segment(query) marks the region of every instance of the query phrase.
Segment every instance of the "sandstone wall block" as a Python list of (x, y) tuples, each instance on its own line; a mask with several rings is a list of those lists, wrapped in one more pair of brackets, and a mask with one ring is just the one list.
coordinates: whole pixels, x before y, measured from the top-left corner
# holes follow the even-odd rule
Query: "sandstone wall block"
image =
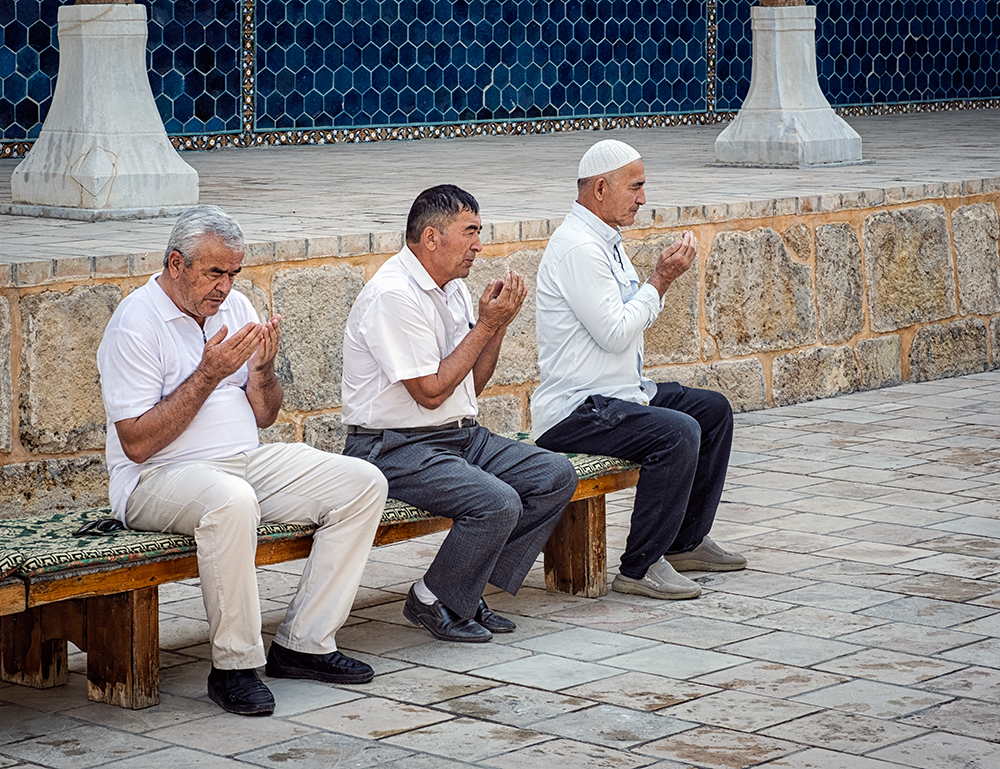
[(108, 504), (108, 473), (103, 455), (94, 454), (60, 459), (52, 459), (0, 466), (0, 518), (7, 519), (20, 518), (43, 514), (55, 510), (103, 506)]
[(870, 325), (874, 331), (894, 331), (916, 323), (939, 320), (955, 314), (955, 283), (944, 207), (934, 205), (922, 205), (900, 210), (875, 212), (865, 219), (863, 230)]
[[(644, 332), (644, 364), (654, 366), (698, 360), (699, 355), (700, 337), (698, 326), (698, 263), (696, 259), (689, 270), (672, 284), (664, 296), (664, 307), (651, 327)], [(629, 241), (624, 244), (641, 281), (645, 281), (652, 272), (659, 254), (678, 237), (674, 234), (649, 236), (641, 240)]]
[(807, 261), (810, 257), (812, 252), (813, 240), (812, 235), (809, 229), (805, 224), (798, 222), (789, 227), (781, 233), (783, 239), (787, 246), (792, 249), (798, 259), (802, 261)]
[(834, 348), (814, 348), (778, 356), (772, 364), (772, 392), (774, 405), (786, 405), (854, 392), (860, 388), (862, 381), (860, 368), (850, 347), (845, 346)]
[(13, 383), (11, 370), (12, 332), (10, 306), (6, 298), (0, 298), (0, 451), (10, 451), (12, 443)]
[(1000, 316), (991, 318), (989, 328), (990, 343), (992, 354), (992, 369), (1000, 368)]
[(981, 372), (988, 368), (987, 336), (986, 324), (979, 319), (969, 318), (943, 324), (929, 325), (919, 330), (913, 340), (910, 351), (910, 378), (914, 381), (925, 381)]
[(489, 258), (477, 258), (466, 282), (472, 297), (474, 312), (478, 313), (478, 299), (490, 281), (502, 278), (511, 268), (524, 276), (528, 291), (520, 312), (507, 329), (496, 368), (490, 384), (519, 384), (538, 380), (537, 349), (535, 330), (535, 290), (538, 266), (543, 252), (539, 249), (525, 249), (505, 257)]
[(494, 433), (509, 433), (524, 430), (524, 408), (520, 397), (508, 394), (478, 398), (478, 404), (479, 410), (478, 421)]
[(689, 366), (676, 366), (647, 370), (646, 375), (657, 382), (677, 381), (684, 386), (713, 390), (723, 393), (729, 400), (735, 412), (740, 412), (766, 408), (766, 386), (762, 364), (756, 359), (747, 359)]
[(50, 453), (64, 453), (104, 448), (106, 427), (96, 356), (106, 325), (121, 299), (121, 289), (112, 285), (76, 286), (68, 292), (47, 291), (22, 297), (20, 304), (24, 345), (21, 355), (19, 418), (21, 443), (32, 451)]
[(277, 422), (266, 428), (258, 428), (259, 439), (262, 444), (281, 443), (295, 443), (296, 430), (294, 424), (285, 422)]
[(341, 380), (343, 360), (343, 335), (348, 314), (364, 283), (364, 268), (359, 266), (338, 265), (283, 270), (275, 274), (271, 284), (275, 312), (281, 314), (281, 344), (275, 363), (279, 378), (284, 386), (284, 409), (311, 411), (339, 406), (341, 402)]
[(957, 208), (952, 215), (952, 226), (958, 270), (959, 294), (963, 313), (986, 314), (1000, 312), (1000, 251), (998, 245), (1000, 226), (996, 207), (989, 202)]
[(264, 289), (247, 279), (239, 279), (234, 282), (234, 289), (240, 292), (250, 300), (262, 323), (266, 323), (272, 316), (270, 309), (270, 302)]
[(855, 345), (855, 355), (861, 370), (862, 382), (861, 389), (870, 390), (902, 384), (901, 365), (901, 341), (898, 335), (887, 336), (860, 340)]
[(863, 289), (861, 248), (853, 228), (847, 222), (816, 227), (816, 289), (820, 339), (827, 344), (843, 343), (861, 331), (863, 327)]
[(324, 451), (341, 454), (343, 453), (347, 433), (346, 428), (342, 423), (340, 414), (324, 414), (308, 417), (304, 421), (304, 443)]
[(771, 228), (759, 228), (748, 232), (722, 232), (715, 239), (708, 257), (705, 285), (705, 300), (707, 328), (717, 341), (721, 356), (729, 357), (769, 350), (780, 350), (816, 341), (816, 325), (810, 266), (793, 262), (780, 236)]

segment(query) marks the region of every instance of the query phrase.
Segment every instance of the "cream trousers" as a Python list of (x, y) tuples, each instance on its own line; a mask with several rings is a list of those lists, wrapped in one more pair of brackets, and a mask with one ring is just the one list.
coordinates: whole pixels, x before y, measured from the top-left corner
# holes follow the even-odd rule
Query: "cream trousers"
[(172, 463), (143, 470), (139, 483), (127, 502), (126, 519), (130, 529), (182, 533), (195, 537), (202, 594), (209, 623), (213, 665), (220, 669), (245, 669), (264, 665), (265, 657), (261, 634), (261, 616), (255, 568), (256, 530), (259, 522), (318, 525), (298, 587), (274, 638), (283, 646), (297, 651), (320, 654), (336, 651), (335, 634), (348, 617), (383, 509), (388, 485), (379, 470), (365, 461), (320, 451), (304, 444), (271, 444), (222, 460)]

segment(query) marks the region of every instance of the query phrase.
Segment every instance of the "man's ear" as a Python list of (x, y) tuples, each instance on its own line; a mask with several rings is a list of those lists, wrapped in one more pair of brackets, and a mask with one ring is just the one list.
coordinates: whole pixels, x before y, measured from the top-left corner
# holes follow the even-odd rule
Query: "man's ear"
[(440, 237), (440, 233), (432, 226), (427, 226), (424, 230), (421, 236), (421, 243), (425, 249), (432, 251), (438, 247)]
[(167, 260), (167, 268), (172, 278), (176, 278), (183, 266), (184, 258), (180, 252), (176, 250), (172, 250), (169, 254)]
[(603, 177), (599, 177), (593, 184), (592, 192), (595, 199), (602, 202), (608, 189), (608, 181)]

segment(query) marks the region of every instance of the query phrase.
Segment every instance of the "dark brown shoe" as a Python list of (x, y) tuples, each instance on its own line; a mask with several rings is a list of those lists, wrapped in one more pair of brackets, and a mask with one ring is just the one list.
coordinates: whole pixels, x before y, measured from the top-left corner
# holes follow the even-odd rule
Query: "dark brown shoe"
[(208, 695), (215, 703), (228, 712), (244, 715), (261, 716), (270, 715), (275, 710), (275, 701), (270, 691), (260, 679), (255, 669), (227, 670), (218, 669), (213, 666), (208, 678)]
[(439, 601), (430, 605), (424, 604), (417, 598), (411, 586), (404, 605), (403, 616), (415, 625), (423, 626), (436, 638), (444, 641), (470, 643), (482, 643), (492, 640), (492, 633), (473, 619), (462, 618)]
[(338, 651), (324, 654), (312, 654), (292, 650), (272, 641), (268, 653), (265, 671), (268, 676), (278, 678), (310, 679), (339, 684), (357, 684), (369, 682), (374, 676), (374, 670), (368, 664), (349, 657)]
[(513, 632), (516, 628), (516, 624), (512, 621), (495, 613), (489, 609), (484, 599), (481, 598), (479, 604), (477, 611), (473, 619), (492, 633), (508, 633)]

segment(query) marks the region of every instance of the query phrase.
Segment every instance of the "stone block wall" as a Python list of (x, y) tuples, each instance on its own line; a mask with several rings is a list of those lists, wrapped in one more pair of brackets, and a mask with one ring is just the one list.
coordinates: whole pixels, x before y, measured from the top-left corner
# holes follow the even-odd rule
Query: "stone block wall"
[[(711, 206), (645, 209), (624, 239), (640, 275), (648, 274), (660, 250), (689, 228), (701, 242), (696, 266), (669, 289), (664, 311), (646, 334), (647, 374), (654, 379), (720, 390), (742, 411), (795, 403), (856, 391), (977, 372), (1000, 366), (1000, 267), (998, 215), (1000, 179)], [(106, 503), (105, 425), (95, 355), (104, 328), (119, 301), (159, 270), (160, 253), (0, 265), (0, 518), (35, 514), (53, 508)], [(397, 232), (250, 244), (238, 285), (264, 316), (282, 313), (283, 340), (277, 364), (287, 395), (278, 423), (260, 433), (263, 441), (303, 441), (327, 450), (340, 451), (345, 435), (339, 419), (343, 327), (353, 300), (365, 282), (403, 242)], [(480, 400), (482, 422), (502, 432), (529, 427), (529, 398), (538, 381), (533, 291), (507, 336), (495, 376)], [(545, 242), (560, 220), (487, 224), (484, 250), (467, 281), (474, 296), (510, 267), (524, 274), (532, 287)]]

